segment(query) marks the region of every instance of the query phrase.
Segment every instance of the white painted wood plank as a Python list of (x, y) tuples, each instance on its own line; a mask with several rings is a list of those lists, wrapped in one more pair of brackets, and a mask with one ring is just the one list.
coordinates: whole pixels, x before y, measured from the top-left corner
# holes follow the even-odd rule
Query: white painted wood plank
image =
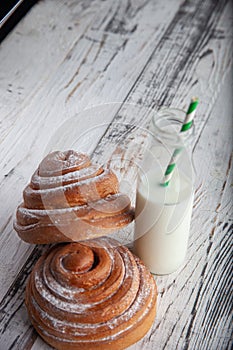
[[(147, 336), (144, 340), (133, 347), (133, 349), (152, 349), (155, 345), (159, 348), (174, 349), (175, 345), (179, 349), (186, 347), (193, 348), (203, 341), (202, 345), (207, 348), (209, 344), (226, 344), (228, 335), (224, 333), (220, 343), (216, 343), (216, 338), (209, 339), (207, 334), (204, 339), (195, 340), (195, 330), (198, 334), (202, 325), (199, 321), (204, 317), (202, 307), (206, 305), (206, 299), (211, 298), (211, 290), (203, 291), (203, 285), (208, 282), (207, 272), (212, 269), (209, 260), (214, 261), (216, 254), (216, 246), (219, 250), (219, 243), (215, 239), (217, 231), (213, 235), (214, 239), (209, 251), (209, 234), (213, 228), (212, 223), (205, 219), (209, 218), (215, 221), (215, 211), (219, 204), (222, 177), (216, 182), (212, 173), (205, 170), (210, 165), (213, 158), (213, 153), (208, 153), (208, 163), (201, 157), (209, 142), (214, 146), (210, 149), (215, 149), (216, 144), (212, 134), (218, 133), (219, 140), (218, 149), (222, 149), (225, 144), (223, 140), (229, 140), (229, 122), (224, 123), (224, 130), (219, 125), (218, 110), (211, 114), (214, 101), (218, 97), (217, 93), (212, 95), (211, 91), (219, 91), (222, 87), (222, 82), (232, 63), (232, 56), (229, 48), (228, 27), (229, 23), (226, 16), (229, 11), (229, 7), (222, 17), (217, 32), (215, 29), (212, 39), (208, 38), (204, 45), (195, 54), (190, 72), (186, 72), (180, 81), (180, 93), (172, 102), (182, 104), (183, 98), (188, 99), (188, 91), (201, 92), (200, 97), (202, 101), (207, 101), (200, 106), (200, 123), (197, 129), (198, 142), (195, 151), (197, 157), (199, 178), (198, 188), (195, 205), (193, 230), (190, 242), (188, 261), (181, 274), (174, 274), (170, 276), (157, 279), (160, 289), (158, 316), (151, 334)], [(128, 101), (136, 101), (139, 95), (146, 96), (144, 104), (153, 105), (153, 97), (150, 92), (154, 82), (160, 82), (163, 76), (158, 74), (158, 81), (154, 78), (150, 79), (150, 72), (155, 71), (160, 58), (159, 56), (158, 61), (152, 59), (151, 64), (147, 69), (145, 74), (139, 81)], [(229, 144), (223, 151), (217, 168), (227, 170), (223, 155), (229, 154)], [(98, 150), (100, 157), (106, 157), (104, 142)], [(232, 90), (228, 81), (223, 93), (226, 96)], [(169, 88), (167, 101), (172, 101), (173, 87)], [(199, 306), (199, 315), (195, 317), (196, 311), (192, 313), (194, 304)], [(115, 146), (110, 129), (108, 141)], [(227, 192), (229, 188), (228, 184), (222, 198), (229, 198)], [(221, 31), (221, 36), (225, 36), (224, 40), (219, 40), (219, 27)], [(199, 291), (203, 294), (202, 298), (198, 298)], [(204, 54), (212, 49), (213, 54)], [(198, 73), (199, 81), (194, 85)], [(203, 274), (203, 264), (207, 263)], [(203, 325), (208, 328), (208, 321)], [(211, 65), (210, 71), (205, 69)], [(175, 296), (178, 303), (173, 302)], [(223, 109), (222, 103), (219, 110)], [(208, 119), (208, 125), (204, 125)], [(203, 185), (203, 179), (207, 180)], [(205, 185), (211, 183), (211, 187)], [(199, 232), (201, 226), (203, 231)], [(209, 199), (209, 189), (211, 194)], [(118, 141), (120, 136), (118, 132)], [(166, 85), (166, 78), (164, 84)]]
[[(16, 120), (12, 128), (1, 143), (0, 164), (2, 179), (0, 186), (1, 196), (6, 199), (1, 211), (7, 220), (3, 220), (3, 232), (0, 239), (1, 261), (3, 268), (3, 275), (2, 294), (4, 294), (31, 251), (31, 247), (19, 241), (12, 229), (12, 213), (22, 197), (22, 191), (39, 161), (43, 156), (49, 140), (48, 135), (48, 130), (56, 130), (64, 121), (77, 112), (94, 103), (116, 100), (123, 100), (143, 67), (146, 57), (152, 53), (151, 40), (159, 40), (165, 29), (166, 19), (174, 17), (174, 9), (150, 3), (137, 14), (137, 5), (133, 9), (137, 16), (131, 20), (138, 22), (137, 31), (126, 33), (112, 33), (113, 29), (109, 33), (105, 30), (106, 22), (99, 29), (95, 30), (108, 11), (112, 12), (117, 5), (120, 11), (125, 2), (119, 2), (118, 6), (114, 1), (113, 10), (110, 3), (103, 12), (96, 12), (92, 26), (81, 39), (77, 41), (65, 59), (42, 85), (29, 104), (25, 105)], [(84, 85), (75, 90), (77, 96), (73, 93), (72, 97), (68, 98), (81, 79)], [(87, 129), (81, 118), (80, 123), (76, 125), (77, 130)], [(9, 267), (9, 262), (4, 253), (6, 250), (13, 259)], [(8, 195), (8, 188), (12, 188), (14, 198)], [(98, 143), (99, 138), (95, 138), (92, 148)], [(121, 47), (127, 39), (128, 41), (123, 51)], [(102, 39), (105, 32), (107, 36), (102, 44)], [(179, 1), (173, 4), (178, 7)], [(115, 114), (112, 110), (110, 118)], [(124, 16), (121, 10), (119, 16)], [(155, 22), (158, 27), (155, 32)], [(144, 4), (139, 2), (138, 7)], [(110, 15), (108, 22), (112, 19)], [(15, 140), (13, 145), (11, 139)], [(138, 33), (143, 34), (138, 37)], [(18, 113), (17, 108), (14, 113)], [(128, 60), (128, 64), (124, 64)]]
[[(23, 152), (30, 149), (30, 126), (32, 118), (39, 118), (43, 124), (43, 115), (34, 115), (34, 108), (37, 109), (37, 103), (31, 110), (28, 120), (23, 120), (24, 111), (41, 88), (54, 73), (65, 57), (69, 57), (70, 51), (91, 24), (98, 7), (97, 2), (89, 7), (85, 7), (82, 1), (75, 1), (54, 6), (54, 0), (37, 4), (32, 10), (7, 38), (1, 45), (0, 58), (1, 63), (6, 69), (1, 71), (1, 81), (0, 85), (1, 93), (1, 116), (2, 120), (1, 127), (1, 149), (0, 156), (1, 198), (5, 198), (0, 207), (1, 219), (1, 233), (5, 232), (4, 242), (1, 246), (7, 255), (1, 256), (1, 296), (3, 295), (31, 252), (32, 247), (20, 241), (15, 234), (12, 228), (13, 218), (16, 206), (21, 201), (23, 189), (28, 181), (31, 174), (42, 156), (35, 153), (35, 161), (31, 166), (24, 163), (22, 173), (19, 163), (23, 164), (25, 159), (31, 158)], [(2, 143), (9, 133), (6, 149)], [(15, 153), (9, 151), (15, 143)], [(11, 188), (13, 196), (9, 195), (7, 188)], [(42, 93), (37, 101), (40, 106)], [(44, 130), (44, 139), (46, 140), (47, 130)], [(38, 143), (38, 152), (42, 146)], [(23, 138), (25, 142), (25, 148), (22, 143)], [(33, 126), (37, 127), (36, 119)], [(41, 144), (47, 142), (42, 139)], [(52, 118), (57, 118), (55, 113)], [(23, 86), (23, 90), (17, 88)], [(15, 128), (18, 124), (18, 132)], [(102, 16), (106, 15), (103, 10)], [(9, 89), (7, 83), (11, 84)], [(18, 149), (18, 158), (16, 155)], [(14, 159), (13, 164), (10, 162)], [(50, 109), (48, 102), (48, 110)]]
[[(188, 258), (188, 265), (182, 272), (182, 276), (172, 275), (158, 280), (159, 285), (168, 285), (169, 294), (164, 297), (165, 288), (161, 292), (164, 299), (159, 303), (161, 312), (158, 318), (161, 322), (155, 327), (153, 335), (144, 339), (135, 349), (145, 348), (174, 349), (174, 345), (179, 349), (188, 348), (191, 338), (190, 348), (209, 348), (210, 341), (214, 349), (219, 347), (219, 342), (226, 345), (229, 341), (230, 328), (228, 314), (228, 324), (224, 326), (222, 321), (218, 320), (217, 324), (221, 326), (216, 333), (212, 332), (211, 338), (205, 333), (201, 331), (203, 325), (201, 319), (205, 311), (202, 304), (197, 310), (192, 308), (196, 299), (199, 304), (197, 285), (208, 279), (208, 275), (203, 272), (203, 266), (209, 258), (208, 253), (208, 235), (212, 232), (213, 226), (209, 219), (211, 211), (214, 220), (215, 209), (219, 204), (216, 195), (221, 193), (221, 183), (227, 176), (228, 163), (232, 142), (231, 130), (232, 124), (228, 117), (229, 113), (232, 109), (232, 105), (227, 109), (225, 105), (231, 102), (232, 84), (228, 81), (225, 89), (219, 99), (223, 101), (215, 115), (214, 123), (204, 126), (212, 107), (207, 101), (213, 101), (222, 87), (221, 83), (232, 68), (232, 57), (227, 28), (223, 29), (227, 22), (229, 11), (228, 6), (213, 37), (206, 47), (203, 47), (203, 52), (212, 52), (207, 62), (206, 54), (202, 56), (196, 70), (201, 78), (196, 84), (195, 89), (204, 103), (199, 111), (201, 119), (197, 128), (197, 134), (201, 133), (203, 128), (210, 128), (207, 140), (205, 138), (206, 134), (199, 139), (196, 149), (200, 148), (196, 161), (198, 173), (198, 178), (201, 182), (207, 176), (206, 184), (207, 188), (211, 186), (213, 196), (207, 196), (208, 192), (203, 190), (204, 194), (198, 193), (199, 208), (195, 218), (193, 229), (195, 233), (192, 237), (194, 242), (198, 241), (198, 245), (194, 248), (191, 240), (192, 253)], [(218, 158), (218, 167), (222, 172), (221, 180), (215, 181), (211, 172), (205, 169), (204, 165), (210, 165), (216, 151)], [(197, 337), (193, 328), (192, 321), (188, 333), (185, 326), (191, 314), (191, 319), (198, 309), (199, 315), (196, 320), (200, 334), (199, 343), (192, 345)], [(218, 250), (212, 249), (211, 254), (210, 267), (213, 260), (217, 258)], [(212, 296), (211, 289), (204, 292), (205, 300), (211, 300)], [(213, 67), (206, 71), (200, 69), (203, 58), (207, 67)], [(190, 86), (196, 79), (194, 72), (193, 81), (188, 74), (183, 81), (190, 81)], [(218, 41), (217, 36), (221, 30), (222, 39), (225, 35), (225, 43)], [(207, 328), (210, 321), (207, 316), (204, 325)], [(202, 155), (209, 149), (208, 159)], [(195, 256), (196, 263), (193, 267), (193, 255)], [(221, 124), (219, 120), (219, 114), (221, 110)], [(216, 144), (216, 135), (220, 141)], [(199, 214), (201, 209), (204, 211), (203, 215)], [(216, 275), (216, 280), (219, 281), (220, 276)], [(172, 302), (178, 296), (177, 303)], [(228, 288), (226, 283), (223, 288)], [(226, 197), (230, 198), (230, 192)], [(220, 82), (215, 86), (216, 81)], [(200, 227), (202, 228), (200, 236)], [(228, 55), (224, 56), (227, 51)]]
[[(229, 244), (230, 221), (222, 232), (225, 216), (230, 220), (230, 214), (232, 210), (232, 205), (229, 199), (232, 193), (231, 180), (232, 164), (230, 170), (223, 160), (221, 164), (217, 157), (213, 163), (213, 156), (210, 151), (207, 155), (207, 162), (202, 156), (203, 150), (209, 142), (211, 149), (215, 149), (214, 144), (218, 142), (217, 149), (223, 149), (222, 160), (229, 158), (231, 149), (232, 136), (231, 131), (232, 122), (227, 116), (233, 106), (229, 98), (227, 106), (222, 97), (227, 96), (232, 89), (232, 82), (228, 79), (222, 87), (217, 106), (214, 106), (209, 123), (202, 133), (195, 151), (195, 160), (199, 162), (197, 168), (203, 192), (211, 194), (211, 196), (203, 196), (201, 201), (199, 200), (200, 190), (195, 195), (195, 208), (192, 222), (191, 237), (186, 266), (180, 271), (169, 276), (156, 277), (159, 289), (158, 315), (152, 330), (141, 342), (129, 348), (133, 350), (158, 348), (159, 349), (182, 349), (186, 348), (195, 349), (206, 349), (213, 348), (226, 349), (230, 338), (230, 317), (225, 314), (216, 318), (210, 314), (215, 312), (211, 307), (212, 302), (215, 309), (219, 309), (221, 315), (222, 302), (216, 305), (214, 295), (221, 290), (221, 278), (224, 274), (220, 269), (218, 257), (222, 248), (222, 242), (225, 234), (225, 244)], [(194, 328), (191, 332), (190, 339), (184, 339), (189, 325), (189, 321), (194, 317)], [(216, 215), (216, 209), (220, 217), (217, 221), (212, 219), (206, 225), (206, 211), (213, 217)], [(221, 129), (217, 123), (220, 111), (224, 115)], [(223, 182), (228, 177), (222, 198), (221, 188), (218, 184)], [(223, 269), (227, 268), (225, 263), (229, 257), (229, 252), (220, 263)], [(37, 350), (42, 346), (41, 342), (38, 338), (32, 349)], [(210, 331), (213, 336), (207, 337), (206, 330), (212, 320)], [(194, 312), (193, 307), (198, 296), (200, 304)], [(215, 172), (222, 177), (217, 178), (217, 186), (212, 176)], [(209, 239), (213, 241), (208, 253)], [(216, 229), (213, 235), (213, 221)], [(47, 345), (43, 345), (43, 349), (49, 349)], [(218, 131), (218, 137), (212, 137)], [(227, 140), (227, 147), (223, 147)], [(228, 302), (227, 308), (231, 307)], [(203, 276), (203, 267), (205, 267)]]
[[(198, 206), (194, 209), (192, 221), (191, 236), (186, 264), (181, 271), (166, 278), (157, 278), (158, 284), (162, 286), (168, 285), (162, 290), (158, 318), (159, 324), (150, 340), (152, 344), (160, 349), (173, 349), (175, 343), (178, 349), (209, 349), (228, 348), (218, 346), (222, 343), (226, 345), (229, 341), (230, 321), (229, 312), (230, 302), (223, 297), (229, 287), (228, 282), (223, 280), (228, 275), (227, 270), (230, 266), (229, 262), (230, 254), (227, 248), (230, 242), (229, 232), (223, 231), (221, 226), (213, 232), (215, 225), (216, 209), (222, 201), (222, 186), (217, 186), (212, 174), (220, 166), (222, 176), (226, 179), (229, 175), (228, 162), (223, 161), (230, 158), (232, 136), (230, 131), (232, 122), (227, 116), (231, 104), (229, 98), (227, 107), (225, 101), (224, 108), (220, 98), (218, 104), (212, 112), (211, 117), (201, 136), (193, 157), (198, 161), (197, 170), (198, 178), (201, 183), (201, 191), (206, 193), (199, 202)], [(215, 149), (216, 138), (212, 136), (218, 129), (219, 133), (217, 149), (222, 149), (221, 162), (209, 152), (203, 158), (203, 148), (206, 149), (208, 144), (211, 149)], [(220, 97), (226, 96), (226, 92), (232, 89), (232, 85), (227, 81)], [(224, 112), (223, 122), (220, 128), (217, 122), (220, 111)], [(225, 319), (223, 320), (217, 316), (221, 309), (225, 309)], [(222, 249), (226, 254), (221, 263), (219, 259)], [(225, 193), (229, 201), (230, 192), (228, 187)], [(195, 202), (196, 204), (200, 193), (196, 192)], [(226, 207), (227, 211), (222, 212), (223, 217), (231, 209)], [(217, 300), (218, 289), (221, 293)], [(222, 247), (221, 241), (227, 246)], [(227, 140), (227, 147), (223, 146)], [(205, 332), (210, 327), (209, 332)]]
[(49, 0), (38, 3), (34, 6), (25, 18), (22, 19), (16, 27), (1, 44), (0, 49), (0, 58), (1, 66), (0, 81), (1, 111), (0, 120), (2, 121), (1, 128), (1, 140), (10, 131), (23, 108), (31, 101), (38, 90), (46, 81), (57, 68), (69, 51), (72, 46), (86, 30), (91, 23), (97, 8), (94, 4), (87, 9), (83, 9), (83, 2), (79, 1), (59, 2), (54, 6), (54, 0)]

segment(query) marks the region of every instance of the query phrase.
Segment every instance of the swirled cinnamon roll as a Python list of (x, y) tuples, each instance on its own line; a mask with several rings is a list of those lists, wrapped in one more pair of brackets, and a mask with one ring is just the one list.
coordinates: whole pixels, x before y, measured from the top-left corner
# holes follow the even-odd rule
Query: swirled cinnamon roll
[(30, 183), (23, 192), (24, 202), (18, 207), (14, 226), (20, 237), (27, 242), (41, 244), (59, 242), (65, 242), (82, 240), (104, 235), (109, 233), (130, 223), (133, 219), (133, 212), (129, 199), (126, 195), (119, 193), (119, 184), (116, 175), (109, 169), (105, 169), (96, 165), (92, 165), (88, 156), (74, 151), (58, 152), (49, 153), (40, 164), (38, 168), (32, 177)]
[(91, 240), (84, 243), (71, 243), (57, 245), (39, 259), (30, 276), (26, 290), (26, 305), (33, 325), (44, 340), (57, 349), (67, 350), (84, 349), (92, 350), (101, 349), (119, 350), (124, 349), (137, 341), (145, 335), (152, 325), (156, 311), (156, 301), (157, 295), (156, 286), (153, 278), (142, 262), (125, 247), (120, 245), (116, 240), (104, 237), (95, 240)]

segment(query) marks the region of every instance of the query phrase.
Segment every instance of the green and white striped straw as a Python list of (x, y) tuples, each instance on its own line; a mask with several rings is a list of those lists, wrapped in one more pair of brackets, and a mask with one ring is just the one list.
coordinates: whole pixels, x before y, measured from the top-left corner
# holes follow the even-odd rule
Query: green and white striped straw
[[(182, 150), (182, 148), (176, 148), (173, 153), (170, 161), (166, 169), (161, 185), (164, 187), (168, 186), (173, 174), (179, 155)], [(192, 125), (194, 116), (195, 114), (198, 103), (198, 98), (192, 98), (184, 121), (181, 128), (180, 132), (184, 132), (190, 129)]]

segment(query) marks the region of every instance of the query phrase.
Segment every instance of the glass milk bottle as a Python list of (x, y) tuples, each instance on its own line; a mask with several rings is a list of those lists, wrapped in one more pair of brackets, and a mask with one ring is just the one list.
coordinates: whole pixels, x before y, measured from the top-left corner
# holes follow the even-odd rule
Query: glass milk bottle
[[(152, 121), (150, 146), (146, 149), (142, 163), (139, 170), (137, 189), (135, 220), (134, 253), (140, 257), (149, 268), (152, 273), (159, 274), (168, 274), (173, 272), (181, 266), (185, 259), (188, 243), (193, 202), (193, 189), (194, 175), (191, 158), (191, 149), (193, 128), (181, 133), (180, 130), (185, 117), (185, 111), (172, 108), (165, 108), (156, 113)], [(168, 186), (163, 186), (162, 182), (167, 167), (175, 150), (179, 150), (178, 159)]]

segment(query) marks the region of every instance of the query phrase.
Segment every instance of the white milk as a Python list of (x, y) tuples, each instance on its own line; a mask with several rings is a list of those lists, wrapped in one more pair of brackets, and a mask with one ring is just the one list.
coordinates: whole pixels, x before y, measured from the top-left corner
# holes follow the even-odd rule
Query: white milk
[(176, 270), (184, 261), (187, 249), (193, 201), (193, 195), (192, 184), (190, 180), (182, 174), (176, 168), (171, 181), (168, 187), (163, 187), (159, 184), (163, 176), (163, 171), (161, 169), (150, 171), (143, 176), (138, 186), (136, 204), (136, 217), (135, 234), (134, 251), (144, 262), (149, 268), (152, 273), (161, 274), (167, 274)]

